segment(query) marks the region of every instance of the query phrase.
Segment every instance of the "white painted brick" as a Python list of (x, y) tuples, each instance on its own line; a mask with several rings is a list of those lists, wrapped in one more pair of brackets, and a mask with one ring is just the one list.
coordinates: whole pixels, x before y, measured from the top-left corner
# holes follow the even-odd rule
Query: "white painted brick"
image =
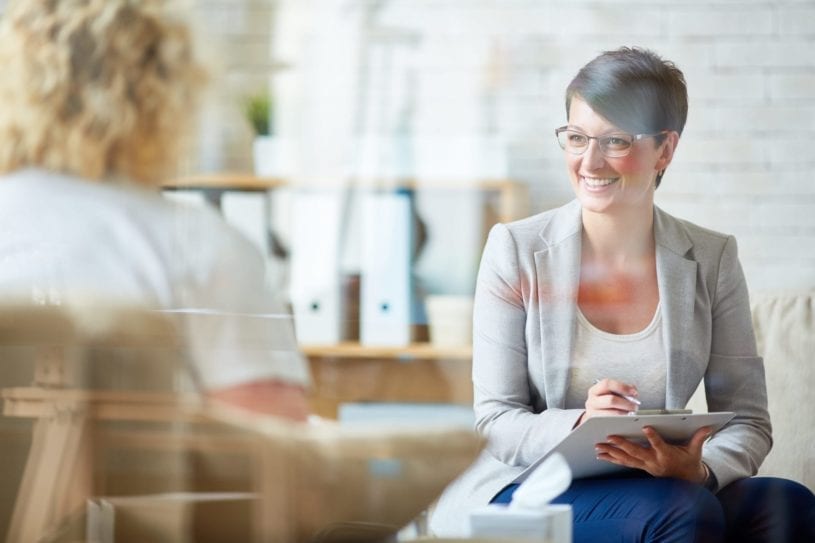
[(771, 99), (803, 99), (815, 101), (815, 74), (809, 73), (803, 73), (799, 74), (775, 74), (770, 76), (769, 81), (769, 91)]
[(657, 193), (657, 198), (687, 197), (688, 195), (724, 197), (738, 199), (750, 199), (770, 197), (779, 198), (788, 198), (791, 202), (800, 197), (809, 198), (815, 197), (815, 185), (810, 179), (795, 172), (779, 172), (775, 170), (748, 171), (686, 172), (673, 171), (672, 165)]
[(722, 105), (710, 109), (707, 116), (716, 128), (724, 131), (729, 130), (734, 130), (756, 132), (791, 133), (811, 132), (815, 131), (815, 95), (811, 105), (803, 105), (799, 106), (783, 105), (736, 106)]
[(745, 36), (753, 38), (757, 36), (768, 36), (772, 34), (774, 29), (774, 11), (769, 7), (743, 7), (737, 10), (730, 6), (712, 6), (704, 8), (688, 8), (676, 7), (668, 12), (668, 35), (678, 37), (702, 37), (719, 38), (723, 36)]
[(517, 70), (516, 73), (510, 72), (503, 84), (499, 86), (499, 93), (509, 100), (523, 100), (531, 97), (537, 99), (548, 99), (550, 96), (548, 82), (545, 77), (543, 72), (538, 70)]
[(629, 5), (622, 3), (605, 3), (588, 7), (574, 6), (565, 3), (562, 7), (553, 8), (553, 16), (556, 30), (560, 36), (611, 36), (628, 38), (646, 36), (658, 36), (662, 34), (663, 21), (662, 10), (653, 8), (637, 7), (635, 15)]
[[(680, 216), (712, 228), (738, 235), (750, 289), (815, 285), (815, 259), (800, 248), (815, 247), (815, 184), (810, 181), (815, 164), (807, 159), (815, 130), (815, 66), (812, 0), (551, 0), (391, 0), (381, 19), (390, 26), (418, 29), (423, 35), (413, 60), (420, 78), (415, 123), (416, 131), (477, 133), (484, 130), (477, 99), (485, 70), (497, 48), (504, 53), (505, 75), (497, 87), (496, 114), (501, 133), (509, 135), (508, 165), (511, 176), (529, 184), (533, 211), (562, 204), (573, 198), (562, 156), (550, 132), (564, 121), (563, 91), (580, 66), (602, 51), (624, 44), (641, 44), (676, 62), (688, 77), (691, 105), (688, 127), (663, 185), (657, 193), (657, 203)], [(342, 166), (343, 158), (336, 140), (344, 138), (339, 124), (312, 147), (323, 173)], [(332, 101), (332, 93), (347, 97), (357, 91), (336, 89), (312, 93), (301, 105), (311, 123), (320, 124), (320, 107), (348, 107)], [(308, 72), (308, 66), (299, 66), (303, 88), (314, 89), (329, 79), (346, 88), (355, 78), (334, 78), (325, 66)], [(282, 0), (286, 3), (308, 4), (309, 20), (321, 10), (375, 5), (369, 0), (342, 3), (312, 0)], [(233, 0), (203, 0), (212, 11), (252, 2)], [(258, 67), (229, 61), (227, 74), (256, 73)], [(322, 47), (320, 66), (332, 65), (331, 55), (342, 55), (330, 47)], [(225, 161), (238, 161), (240, 144), (226, 144)], [(331, 43), (331, 35), (316, 32), (307, 39)], [(254, 31), (249, 27), (233, 37), (239, 41)], [(229, 86), (235, 88), (241, 79), (233, 76)], [(322, 106), (308, 100), (326, 101)], [(435, 70), (442, 74), (426, 76)]]
[(459, 99), (448, 97), (447, 99), (431, 100), (424, 101), (417, 112), (416, 120), (417, 126), (422, 130), (445, 133), (465, 133), (476, 128), (482, 120), (479, 116), (477, 105), (473, 100)]
[(815, 35), (815, 8), (810, 3), (809, 7), (804, 8), (796, 7), (782, 10), (779, 15), (780, 31), (782, 35), (806, 35), (811, 36)]
[(418, 89), (418, 99), (422, 101), (442, 98), (453, 99), (459, 95), (474, 96), (479, 94), (479, 81), (483, 76), (480, 72), (470, 68), (458, 68), (454, 67), (447, 69), (426, 69), (419, 72)]
[(739, 226), (745, 229), (750, 225), (749, 206), (742, 204), (734, 204), (715, 200), (709, 197), (696, 197), (681, 199), (660, 199), (659, 204), (662, 209), (673, 215), (712, 230), (730, 234)]
[(546, 94), (550, 97), (556, 110), (563, 112), (565, 120), (565, 91), (572, 79), (576, 76), (579, 66), (575, 68), (568, 68), (553, 70), (546, 70), (542, 75), (545, 82), (547, 90)]
[(815, 243), (815, 236), (796, 234), (780, 236), (779, 235), (757, 234), (759, 235), (744, 236), (738, 240), (739, 248), (739, 252), (749, 258), (780, 259), (788, 259), (793, 255), (799, 254), (805, 247), (812, 247)]
[(497, 10), (495, 24), (495, 31), (517, 36), (527, 34), (536, 35), (549, 35), (558, 31), (557, 15), (553, 13), (554, 7), (543, 2), (539, 2), (534, 5), (526, 7), (502, 6)]
[(674, 160), (681, 160), (686, 163), (726, 165), (763, 164), (766, 160), (766, 144), (745, 136), (738, 138), (713, 138), (709, 139), (697, 138), (689, 138), (678, 146)]
[(788, 258), (784, 260), (768, 260), (760, 259), (742, 260), (749, 290), (753, 293), (781, 291), (805, 290), (811, 289), (815, 283), (815, 263), (808, 259), (794, 258)]
[(222, 3), (200, 6), (197, 11), (198, 19), (209, 32), (228, 35), (254, 35), (269, 36), (271, 32), (271, 26), (273, 9), (270, 4), (259, 4), (249, 5), (239, 2), (224, 2)]
[(702, 172), (692, 173), (684, 172), (674, 166), (670, 166), (667, 171), (656, 194), (656, 201), (659, 202), (680, 200), (689, 198), (706, 197), (720, 197), (724, 192), (721, 184), (709, 174)]
[(232, 69), (239, 67), (252, 70), (259, 68), (263, 69), (272, 67), (271, 53), (267, 37), (240, 36), (233, 39), (226, 39), (222, 40), (223, 54), (224, 61), (227, 68)]
[(815, 168), (815, 154), (811, 136), (806, 138), (786, 139), (773, 138), (765, 142), (764, 145), (768, 151), (770, 160), (778, 169), (784, 165), (796, 164), (797, 165), (811, 165)]
[(682, 136), (683, 140), (691, 139), (709, 132), (718, 130), (719, 126), (717, 120), (716, 113), (720, 106), (716, 105), (711, 105), (702, 100), (697, 100), (690, 97), (688, 115), (684, 131)]
[(490, 43), (478, 36), (472, 36), (465, 39), (448, 36), (430, 35), (421, 40), (414, 57), (416, 63), (419, 67), (430, 68), (447, 68), (451, 67), (460, 68), (472, 68), (483, 69), (490, 49)]
[(693, 69), (686, 71), (687, 88), (690, 99), (712, 100), (730, 103), (736, 102), (743, 103), (750, 103), (763, 102), (766, 95), (765, 75), (758, 73), (735, 73), (729, 74), (715, 73)]
[(527, 37), (521, 38), (509, 38), (506, 48), (506, 62), (516, 69), (525, 68), (543, 69), (562, 66), (564, 59), (569, 57), (572, 52), (567, 45), (554, 40), (549, 37)]
[(712, 47), (711, 43), (685, 40), (666, 40), (661, 36), (660, 43), (651, 48), (662, 57), (675, 63), (677, 67), (684, 71), (690, 68), (708, 68), (714, 65), (714, 55), (711, 54)]
[(754, 40), (747, 42), (736, 42), (724, 41), (716, 43), (712, 46), (714, 56), (716, 60), (716, 66), (729, 68), (734, 67), (756, 67), (767, 68), (810, 67), (815, 66), (815, 55), (813, 55), (813, 41), (798, 38), (789, 39), (782, 33), (783, 39), (779, 41), (776, 37), (771, 40)]
[[(815, 213), (813, 213), (813, 201), (802, 203), (780, 203), (764, 202), (759, 206), (760, 220), (759, 224), (764, 228), (773, 230), (786, 229), (792, 232), (803, 233), (807, 233), (815, 238)], [(810, 255), (812, 250), (810, 245)]]

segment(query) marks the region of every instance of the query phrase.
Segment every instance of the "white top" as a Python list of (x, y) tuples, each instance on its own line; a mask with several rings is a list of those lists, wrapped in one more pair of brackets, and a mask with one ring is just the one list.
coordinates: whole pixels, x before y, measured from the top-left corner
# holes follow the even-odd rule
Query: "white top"
[(180, 312), (194, 362), (194, 376), (205, 389), (215, 389), (261, 379), (276, 378), (297, 384), (308, 384), (308, 369), (296, 346), (291, 318), (265, 282), (266, 264), (259, 252), (240, 234), (228, 226), (214, 211), (171, 202), (156, 193), (128, 183), (94, 182), (37, 169), (26, 169), (0, 177), (0, 298), (55, 304), (98, 298)]
[(610, 378), (635, 385), (638, 390), (642, 409), (656, 409), (665, 407), (666, 395), (666, 378), (667, 372), (660, 302), (651, 321), (642, 331), (631, 334), (612, 334), (599, 329), (591, 324), (578, 307), (574, 349), (569, 371), (569, 384), (566, 395), (566, 408), (575, 409), (583, 409), (587, 396), (587, 392), (597, 379)]

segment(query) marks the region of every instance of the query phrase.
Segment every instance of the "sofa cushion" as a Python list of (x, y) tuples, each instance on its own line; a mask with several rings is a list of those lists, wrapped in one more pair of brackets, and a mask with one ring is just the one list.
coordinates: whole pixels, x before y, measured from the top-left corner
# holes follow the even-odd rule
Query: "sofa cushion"
[(759, 474), (785, 477), (803, 483), (815, 492), (815, 423), (813, 419), (815, 394), (815, 291), (801, 293), (755, 295), (751, 305), (758, 349), (764, 358), (768, 393), (768, 403), (773, 429), (774, 446), (759, 470)]

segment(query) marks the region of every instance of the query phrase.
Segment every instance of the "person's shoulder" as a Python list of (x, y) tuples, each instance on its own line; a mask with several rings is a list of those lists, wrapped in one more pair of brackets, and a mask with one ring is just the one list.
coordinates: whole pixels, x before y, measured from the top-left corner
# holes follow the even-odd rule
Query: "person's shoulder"
[(515, 240), (535, 242), (544, 241), (550, 244), (557, 243), (563, 238), (580, 231), (580, 208), (578, 200), (573, 200), (568, 203), (513, 222), (502, 224)]
[(735, 239), (733, 235), (708, 228), (695, 223), (686, 219), (676, 217), (663, 210), (657, 208), (657, 223), (659, 227), (659, 242), (664, 245), (672, 246), (678, 248), (684, 248), (682, 244), (687, 244), (687, 249), (691, 251), (697, 260), (719, 259), (723, 251), (729, 246), (735, 246)]

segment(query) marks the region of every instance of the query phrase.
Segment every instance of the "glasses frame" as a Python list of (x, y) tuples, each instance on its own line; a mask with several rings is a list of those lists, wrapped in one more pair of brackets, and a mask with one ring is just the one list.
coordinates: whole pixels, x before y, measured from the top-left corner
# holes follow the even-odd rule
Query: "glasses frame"
[[(663, 130), (656, 133), (650, 133), (632, 134), (625, 132), (614, 132), (609, 134), (598, 136), (590, 136), (567, 125), (555, 129), (555, 135), (559, 145), (564, 151), (574, 155), (583, 155), (589, 147), (588, 143), (584, 149), (578, 151), (568, 149), (565, 145), (561, 143), (560, 134), (567, 131), (575, 132), (586, 137), (589, 142), (593, 139), (597, 141), (601, 153), (607, 158), (621, 158), (629, 155), (635, 142), (650, 137), (658, 137), (667, 134), (668, 130)], [(632, 138), (631, 145), (623, 151), (608, 153), (600, 142), (601, 139), (609, 138), (615, 136), (624, 136)]]

